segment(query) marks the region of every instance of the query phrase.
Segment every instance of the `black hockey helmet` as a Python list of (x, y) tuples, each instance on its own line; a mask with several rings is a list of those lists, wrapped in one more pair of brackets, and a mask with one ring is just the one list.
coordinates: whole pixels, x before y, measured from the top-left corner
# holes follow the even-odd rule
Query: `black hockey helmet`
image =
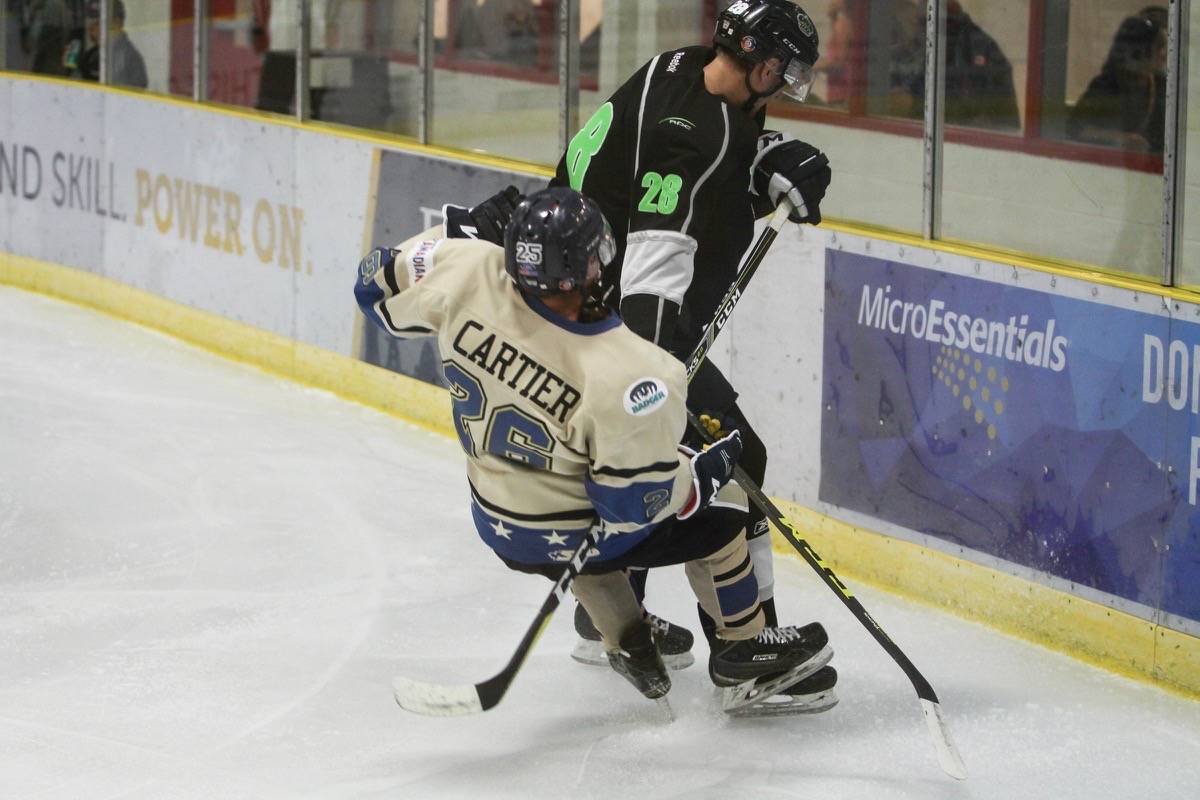
[(601, 268), (613, 259), (617, 248), (609, 226), (598, 205), (569, 187), (552, 187), (529, 195), (517, 206), (505, 230), (504, 241), (506, 270), (518, 287), (529, 294), (541, 296), (586, 288), (590, 278), (598, 278)]
[(718, 15), (713, 40), (714, 45), (726, 50), (741, 61), (752, 66), (776, 57), (783, 62), (783, 94), (796, 100), (804, 101), (815, 78), (814, 66), (819, 56), (819, 41), (815, 25), (807, 13), (789, 0), (737, 0)]

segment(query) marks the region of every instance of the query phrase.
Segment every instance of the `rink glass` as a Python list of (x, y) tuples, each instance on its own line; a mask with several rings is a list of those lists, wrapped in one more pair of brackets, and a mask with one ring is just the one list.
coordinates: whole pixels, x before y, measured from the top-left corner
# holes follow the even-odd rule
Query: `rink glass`
[(1183, 227), (1180, 244), (1181, 256), (1177, 282), (1192, 289), (1200, 289), (1200, 2), (1193, 1), (1190, 6), (1190, 40), (1188, 44), (1187, 111), (1185, 129), (1186, 133), (1181, 143), (1185, 151), (1185, 164), (1183, 210)]
[[(821, 209), (827, 218), (995, 249), (1039, 260), (1200, 289), (1200, 178), (1198, 2), (1187, 3), (1185, 125), (1176, 160), (1183, 168), (1177, 249), (1169, 266), (1165, 214), (1164, 27), (1168, 5), (1138, 0), (1017, 0), (1004, 4), (975, 0), (804, 0), (821, 41), (815, 81), (806, 103), (773, 102), (767, 125), (811, 142), (829, 154), (834, 178)], [(419, 22), (426, 0), (208, 0), (201, 31), (203, 81), (194, 73), (196, 0), (126, 0), (126, 34), (145, 60), (150, 90), (406, 137), (420, 137), (424, 80), (418, 67)], [(559, 12), (561, 0), (436, 0), (431, 3), (433, 55), (429, 116), (424, 131), (430, 144), (553, 165), (562, 149)], [(654, 55), (678, 46), (709, 42), (716, 15), (730, 0), (571, 0), (579, 19), (580, 59), (577, 118), (585, 121), (597, 104)], [(936, 134), (925, 123), (925, 12), (939, 2), (947, 23), (946, 62), (936, 78), (945, 92), (941, 183), (926, 180), (924, 145)], [(26, 0), (0, 0), (0, 58), (6, 69), (21, 71), (33, 66), (18, 33)], [(296, 103), (300, 8), (311, 9), (306, 103)], [(83, 0), (64, 0), (73, 30), (83, 31)]]

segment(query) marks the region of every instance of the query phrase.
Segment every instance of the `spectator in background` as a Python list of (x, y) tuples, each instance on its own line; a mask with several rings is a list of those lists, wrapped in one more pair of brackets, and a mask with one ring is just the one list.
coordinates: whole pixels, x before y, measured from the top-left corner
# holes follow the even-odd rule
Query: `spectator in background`
[[(997, 130), (1017, 130), (1020, 122), (1011, 65), (996, 41), (975, 23), (956, 0), (950, 0), (947, 6), (946, 45), (945, 122), (949, 124)], [(892, 101), (890, 111), (899, 116), (919, 117), (923, 114), (925, 89), (925, 3), (920, 0), (900, 0), (893, 38), (891, 65)]]
[[(831, 105), (845, 105), (854, 94), (878, 94), (880, 102), (867, 102), (871, 112), (916, 119), (924, 115), (926, 12), (924, 0), (892, 0), (887, 14), (874, 7), (871, 12), (872, 30), (868, 33), (857, 31), (855, 22), (862, 17), (864, 0), (829, 0), (827, 7), (830, 29), (819, 69), (826, 77), (824, 101)], [(949, 124), (997, 130), (1017, 130), (1020, 124), (1011, 64), (996, 41), (975, 23), (957, 0), (950, 0), (947, 9), (945, 120)], [(868, 85), (868, 59), (877, 64), (886, 61), (886, 79)], [(862, 60), (855, 69), (854, 59)]]
[(822, 43), (823, 51), (821, 61), (816, 70), (826, 78), (824, 102), (830, 105), (846, 105), (856, 89), (862, 92), (863, 86), (852, 86), (855, 76), (852, 64), (856, 48), (866, 44), (855, 40), (854, 15), (860, 0), (829, 0), (826, 13), (830, 23), (830, 32)]
[(1068, 136), (1077, 140), (1137, 151), (1162, 152), (1164, 146), (1167, 37), (1167, 9), (1159, 6), (1151, 6), (1121, 22), (1101, 72), (1092, 79), (1068, 116)]
[(20, 39), (22, 50), (28, 58), (27, 69), (35, 73), (62, 76), (68, 75), (69, 70), (65, 63), (66, 49), (72, 24), (71, 15), (65, 0), (27, 0), (21, 19)]
[(479, 4), (472, 2), (460, 5), (455, 27), (455, 44), (463, 57), (484, 59), (519, 66), (537, 66), (539, 54), (538, 22), (535, 8), (531, 0), (485, 0)]
[[(125, 8), (122, 0), (111, 0), (109, 32), (111, 61), (109, 72), (111, 84), (145, 89), (148, 85), (148, 78), (144, 59), (124, 30), (125, 18)], [(85, 14), (88, 45), (79, 62), (79, 75), (86, 80), (98, 81), (100, 69), (99, 41), (100, 37), (100, 3), (104, 0), (89, 0)]]

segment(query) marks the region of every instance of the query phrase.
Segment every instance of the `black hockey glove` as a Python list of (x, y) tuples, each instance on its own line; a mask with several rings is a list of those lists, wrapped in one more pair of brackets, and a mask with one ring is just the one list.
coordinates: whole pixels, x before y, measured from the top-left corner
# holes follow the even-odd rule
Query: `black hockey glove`
[(509, 186), (471, 209), (448, 204), (443, 207), (445, 233), (448, 238), (467, 238), (487, 241), (498, 245), (503, 246), (505, 228), (522, 196), (516, 187)]
[(678, 445), (681, 451), (691, 456), (690, 466), (693, 487), (692, 495), (676, 516), (680, 519), (686, 519), (707, 506), (716, 494), (730, 479), (742, 451), (742, 443), (740, 433), (735, 430), (699, 453), (683, 445)]
[(822, 221), (819, 205), (831, 180), (831, 171), (827, 157), (820, 151), (806, 143), (779, 132), (766, 132), (758, 138), (758, 151), (752, 166), (752, 193), (760, 197), (768, 198), (773, 205), (778, 205), (786, 195), (796, 209), (788, 216), (791, 222), (817, 224)]

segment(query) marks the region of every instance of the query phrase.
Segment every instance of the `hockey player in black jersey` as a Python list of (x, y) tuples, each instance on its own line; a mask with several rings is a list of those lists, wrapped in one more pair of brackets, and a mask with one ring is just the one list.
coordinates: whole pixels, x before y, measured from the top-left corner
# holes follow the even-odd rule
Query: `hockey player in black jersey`
[[(819, 43), (812, 19), (790, 0), (741, 0), (719, 14), (711, 48), (697, 45), (659, 54), (639, 70), (599, 107), (573, 138), (558, 165), (552, 185), (569, 185), (595, 200), (611, 223), (619, 252), (605, 270), (606, 303), (619, 310), (629, 328), (683, 359), (691, 352), (736, 274), (737, 267), (753, 236), (754, 221), (787, 197), (795, 206), (791, 221), (818, 224), (821, 220), (819, 206), (832, 175), (826, 157), (818, 149), (780, 133), (763, 131), (766, 101), (779, 95), (802, 101), (812, 84)], [(715, 366), (705, 359), (689, 387), (688, 406), (714, 428), (740, 429), (745, 446), (740, 463), (760, 486), (766, 471), (766, 448), (736, 403), (738, 394)], [(775, 624), (771, 543), (764, 514), (753, 507), (747, 533), (769, 626)], [(790, 690), (797, 710), (820, 710), (833, 704), (834, 669), (828, 667)], [(691, 633), (650, 615), (658, 642), (670, 666), (690, 665)], [(589, 662), (598, 637), (581, 607), (576, 609), (576, 627), (582, 638), (575, 657)], [(644, 594), (645, 572), (632, 572), (630, 578), (640, 599)], [(701, 622), (711, 643), (714, 627), (701, 609)]]

